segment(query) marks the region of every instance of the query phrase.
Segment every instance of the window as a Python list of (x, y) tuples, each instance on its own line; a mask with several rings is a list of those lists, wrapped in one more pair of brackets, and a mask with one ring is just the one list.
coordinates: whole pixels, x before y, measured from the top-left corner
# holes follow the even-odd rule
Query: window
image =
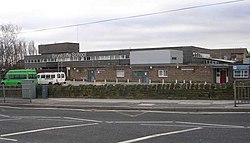
[(64, 78), (64, 74), (61, 74), (61, 78)]
[(148, 71), (133, 71), (133, 77), (147, 77), (148, 75)]
[(235, 70), (234, 73), (234, 78), (248, 78), (249, 76), (249, 71), (247, 70)]
[(119, 77), (124, 77), (125, 75), (125, 74), (124, 70), (117, 70), (116, 72), (116, 76)]
[(51, 78), (55, 78), (55, 74), (53, 74), (52, 76), (51, 74)]
[(45, 78), (45, 75), (41, 75), (41, 78)]
[(50, 78), (50, 75), (46, 75), (45, 77), (46, 79)]
[(177, 60), (177, 57), (172, 57), (172, 60)]
[(167, 70), (158, 70), (158, 77), (168, 77), (167, 72)]
[(26, 79), (26, 75), (9, 75), (9, 79)]
[(60, 74), (57, 74), (57, 78), (60, 78)]
[(36, 79), (36, 75), (35, 74), (31, 74), (27, 76), (29, 77), (27, 78), (32, 79)]

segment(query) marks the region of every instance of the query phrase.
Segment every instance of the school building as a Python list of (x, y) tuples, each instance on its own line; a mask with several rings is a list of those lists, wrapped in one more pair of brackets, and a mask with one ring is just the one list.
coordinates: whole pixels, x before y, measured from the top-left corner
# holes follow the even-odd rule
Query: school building
[(167, 47), (129, 49), (111, 50), (97, 51), (79, 52), (79, 43), (67, 43), (61, 43), (41, 45), (38, 46), (39, 55), (25, 56), (25, 68), (30, 69), (37, 69), (38, 72), (53, 71), (64, 71), (68, 80), (82, 80), (91, 82), (98, 81), (110, 81), (137, 82), (139, 81), (143, 83), (175, 82), (222, 83), (232, 82), (235, 79), (249, 79), (249, 67), (250, 63), (248, 50), (245, 48), (223, 49), (208, 49), (199, 47), (191, 46)]

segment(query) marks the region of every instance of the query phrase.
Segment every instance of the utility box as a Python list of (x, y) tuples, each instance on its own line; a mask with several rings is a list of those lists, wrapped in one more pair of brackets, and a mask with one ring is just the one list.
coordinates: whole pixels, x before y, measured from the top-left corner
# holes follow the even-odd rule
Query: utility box
[(31, 99), (37, 98), (36, 97), (36, 84), (37, 84), (36, 80), (32, 79), (24, 79), (26, 80), (22, 80), (22, 98)]
[(48, 98), (48, 85), (42, 85), (42, 98)]

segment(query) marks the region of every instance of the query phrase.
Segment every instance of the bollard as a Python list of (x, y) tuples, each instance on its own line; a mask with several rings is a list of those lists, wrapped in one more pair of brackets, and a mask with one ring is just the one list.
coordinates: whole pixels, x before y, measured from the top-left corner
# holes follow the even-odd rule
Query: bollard
[(118, 79), (116, 77), (116, 84), (118, 84)]
[(5, 85), (3, 83), (3, 90), (4, 102), (4, 104), (6, 100), (5, 97)]
[(129, 84), (129, 79), (127, 79), (127, 83)]

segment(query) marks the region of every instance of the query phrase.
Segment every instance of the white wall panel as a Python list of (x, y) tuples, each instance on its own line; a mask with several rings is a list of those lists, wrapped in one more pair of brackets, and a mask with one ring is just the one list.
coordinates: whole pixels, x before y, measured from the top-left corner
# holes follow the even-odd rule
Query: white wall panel
[[(130, 54), (130, 64), (162, 64), (179, 63), (183, 63), (183, 53), (182, 51), (174, 50), (146, 50), (142, 51), (131, 51)], [(176, 57), (176, 60), (172, 60), (172, 57)]]

